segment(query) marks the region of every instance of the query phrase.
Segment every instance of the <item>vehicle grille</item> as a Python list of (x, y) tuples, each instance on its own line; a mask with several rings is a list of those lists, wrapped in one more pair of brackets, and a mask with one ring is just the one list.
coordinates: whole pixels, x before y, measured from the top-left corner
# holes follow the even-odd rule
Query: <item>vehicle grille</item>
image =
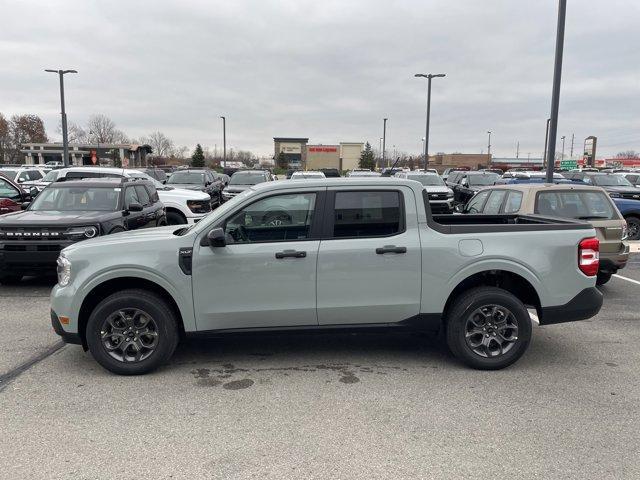
[(33, 251), (44, 252), (46, 251), (51, 252), (60, 251), (62, 248), (62, 246), (57, 244), (31, 244), (27, 245), (23, 244), (5, 244), (3, 249), (4, 251), (19, 252)]
[(430, 200), (446, 200), (447, 198), (447, 193), (428, 193), (428, 196)]

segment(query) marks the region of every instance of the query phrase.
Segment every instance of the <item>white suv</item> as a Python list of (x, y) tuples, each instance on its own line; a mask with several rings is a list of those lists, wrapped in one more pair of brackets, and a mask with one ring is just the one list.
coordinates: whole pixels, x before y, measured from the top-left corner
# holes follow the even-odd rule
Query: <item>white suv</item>
[(162, 184), (145, 173), (138, 170), (108, 167), (98, 167), (86, 166), (84, 167), (72, 167), (50, 171), (37, 185), (43, 187), (52, 182), (65, 178), (117, 177), (142, 178), (151, 181), (154, 185), (161, 201), (165, 206), (168, 225), (183, 224), (194, 224), (211, 212), (210, 196), (204, 192), (175, 188)]
[(39, 191), (43, 189), (38, 187), (38, 182), (52, 169), (47, 167), (35, 166), (32, 167), (28, 166), (27, 167), (1, 168), (0, 171), (3, 175), (17, 183), (27, 186), (35, 186)]

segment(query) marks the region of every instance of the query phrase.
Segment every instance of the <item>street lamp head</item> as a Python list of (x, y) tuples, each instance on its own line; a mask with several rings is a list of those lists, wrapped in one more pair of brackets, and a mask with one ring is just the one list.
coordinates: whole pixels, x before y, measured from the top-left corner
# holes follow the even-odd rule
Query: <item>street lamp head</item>
[(447, 75), (445, 74), (415, 74), (414, 77), (419, 77), (431, 79), (429, 78), (444, 77)]
[(62, 70), (62, 74), (71, 73), (79, 73), (75, 70), (70, 69), (66, 70)]
[(225, 119), (225, 116), (220, 116), (221, 119)]

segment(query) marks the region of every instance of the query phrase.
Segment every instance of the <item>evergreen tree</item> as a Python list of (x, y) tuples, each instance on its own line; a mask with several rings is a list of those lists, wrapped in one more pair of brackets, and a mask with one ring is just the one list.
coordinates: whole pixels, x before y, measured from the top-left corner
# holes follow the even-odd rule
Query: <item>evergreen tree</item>
[(203, 150), (201, 145), (199, 144), (198, 143), (192, 155), (192, 160), (191, 165), (194, 167), (204, 167), (205, 165), (205, 159)]
[(285, 154), (281, 151), (278, 156), (277, 159), (277, 166), (282, 169), (287, 169), (288, 167), (288, 163)]
[(375, 170), (375, 158), (371, 146), (369, 142), (366, 142), (365, 148), (362, 152), (360, 156), (359, 163), (359, 167), (364, 169)]

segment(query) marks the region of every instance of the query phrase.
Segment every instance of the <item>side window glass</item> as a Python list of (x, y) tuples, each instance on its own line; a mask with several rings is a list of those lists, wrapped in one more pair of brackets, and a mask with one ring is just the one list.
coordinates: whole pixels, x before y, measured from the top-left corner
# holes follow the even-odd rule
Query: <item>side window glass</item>
[(465, 209), (465, 213), (476, 214), (483, 213), (483, 205), (489, 194), (489, 191), (485, 191), (479, 193), (472, 198)]
[(133, 203), (141, 203), (138, 198), (135, 188), (131, 186), (125, 188), (125, 198), (124, 202), (125, 208), (127, 208)]
[(155, 186), (151, 185), (147, 185), (146, 187), (150, 197), (151, 203), (155, 203), (159, 201), (159, 197), (156, 189)]
[(554, 216), (558, 215), (559, 206), (558, 199), (556, 194), (551, 192), (542, 192), (537, 194), (537, 199), (535, 208), (534, 213), (543, 215)]
[(244, 208), (233, 216), (226, 222), (225, 231), (228, 243), (246, 243), (305, 240), (310, 236), (316, 197), (316, 193), (297, 193), (295, 194), (277, 195), (259, 200)]
[(336, 192), (335, 201), (333, 238), (358, 237), (366, 237), (389, 236), (400, 232), (403, 223), (402, 212), (400, 205), (401, 199), (400, 193), (396, 191), (356, 191), (352, 192)]
[(22, 182), (29, 180), (29, 178), (28, 171), (24, 171), (20, 173), (17, 179), (17, 181)]
[(521, 205), (523, 196), (522, 192), (516, 191), (510, 191), (506, 202), (504, 212), (508, 214), (509, 213), (514, 213), (520, 210)]
[(41, 173), (37, 170), (30, 170), (27, 172), (29, 180), (38, 180), (42, 178), (42, 177)]
[(135, 188), (136, 194), (139, 200), (139, 203), (143, 205), (143, 206), (147, 206), (151, 203), (149, 195), (146, 190), (144, 186), (140, 185), (137, 185), (133, 188)]
[(19, 191), (14, 187), (6, 181), (0, 178), (0, 198), (7, 198), (12, 199), (20, 197)]
[(501, 205), (505, 197), (507, 192), (504, 190), (493, 190), (490, 194), (486, 204), (484, 208), (484, 214), (490, 214), (494, 215), (499, 213)]

